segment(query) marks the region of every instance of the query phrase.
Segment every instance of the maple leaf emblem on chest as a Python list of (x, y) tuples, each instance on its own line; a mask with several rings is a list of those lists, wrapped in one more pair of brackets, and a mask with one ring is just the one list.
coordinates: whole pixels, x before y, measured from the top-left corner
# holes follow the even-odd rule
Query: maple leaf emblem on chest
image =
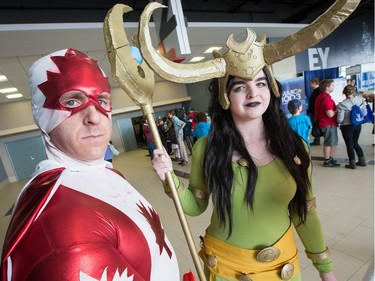
[(135, 204), (137, 205), (139, 209), (139, 213), (141, 213), (146, 219), (150, 225), (155, 235), (156, 239), (156, 243), (158, 244), (159, 248), (160, 256), (162, 253), (164, 248), (167, 253), (171, 259), (172, 253), (165, 240), (165, 233), (158, 215), (155, 210), (151, 207), (145, 207), (143, 203), (141, 201), (139, 204)]

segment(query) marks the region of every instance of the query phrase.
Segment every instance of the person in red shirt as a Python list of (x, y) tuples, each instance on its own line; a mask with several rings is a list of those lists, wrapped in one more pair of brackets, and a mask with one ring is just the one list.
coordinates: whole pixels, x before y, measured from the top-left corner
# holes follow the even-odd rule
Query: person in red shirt
[(196, 114), (200, 111), (193, 110), (195, 109), (193, 107), (189, 107), (189, 111), (188, 118), (190, 118), (192, 121), (192, 129), (194, 130), (195, 127), (197, 123), (195, 119), (196, 118)]
[(317, 118), (319, 125), (323, 132), (324, 143), (323, 150), (324, 160), (323, 167), (339, 167), (340, 165), (333, 157), (335, 149), (338, 144), (338, 137), (337, 130), (338, 126), (337, 117), (337, 109), (334, 101), (331, 96), (334, 89), (334, 82), (331, 78), (320, 81), (319, 86), (321, 93), (315, 100), (315, 112), (314, 116)]

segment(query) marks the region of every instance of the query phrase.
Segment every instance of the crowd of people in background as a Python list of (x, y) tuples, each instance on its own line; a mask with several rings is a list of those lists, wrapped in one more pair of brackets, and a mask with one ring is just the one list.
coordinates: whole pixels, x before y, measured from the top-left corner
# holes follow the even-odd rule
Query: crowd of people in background
[[(200, 111), (194, 110), (191, 106), (187, 112), (183, 111), (177, 115), (175, 110), (169, 110), (164, 117), (159, 116), (155, 121), (161, 140), (163, 146), (169, 155), (174, 155), (173, 160), (178, 162), (179, 165), (183, 166), (188, 164), (188, 156), (191, 156), (193, 151), (193, 146), (198, 139), (208, 135), (210, 131), (210, 119), (207, 113)], [(153, 159), (153, 151), (156, 147), (148, 124), (146, 119), (144, 119), (140, 127), (142, 128), (143, 137), (146, 143), (150, 158)]]
[[(349, 80), (343, 90), (344, 99), (340, 102), (337, 105), (331, 96), (334, 90), (334, 79), (329, 79), (319, 80), (319, 78), (314, 78), (309, 81), (309, 85), (312, 92), (307, 101), (307, 105), (306, 114), (302, 113), (303, 107), (301, 101), (297, 99), (289, 101), (288, 106), (288, 110), (292, 115), (288, 120), (291, 128), (299, 134), (305, 141), (308, 147), (310, 143), (309, 135), (313, 138), (311, 145), (320, 145), (320, 138), (323, 137), (323, 154), (324, 158), (323, 167), (338, 167), (341, 165), (333, 157), (335, 149), (338, 144), (338, 128), (340, 128), (346, 147), (349, 163), (344, 167), (350, 169), (356, 169), (357, 166), (366, 166), (367, 162), (362, 149), (358, 142), (362, 127), (362, 123), (373, 122), (373, 113), (370, 107), (365, 105), (372, 101), (374, 94), (370, 95), (367, 93), (361, 95), (358, 91), (353, 80)], [(364, 122), (353, 123), (352, 117), (354, 108), (358, 106), (360, 118), (363, 118)], [(366, 120), (365, 116), (370, 116)], [(354, 157), (357, 156), (358, 162)]]

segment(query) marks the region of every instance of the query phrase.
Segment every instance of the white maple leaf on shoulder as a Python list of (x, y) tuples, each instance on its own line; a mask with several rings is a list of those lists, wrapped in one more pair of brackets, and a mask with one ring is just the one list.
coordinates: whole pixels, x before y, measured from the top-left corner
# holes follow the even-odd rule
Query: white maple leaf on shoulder
[(81, 271), (80, 274), (80, 281), (133, 281), (133, 279), (134, 275), (128, 276), (127, 269), (128, 268), (125, 269), (121, 275), (120, 274), (117, 268), (116, 271), (112, 279), (108, 279), (107, 272), (107, 268), (105, 268), (100, 279), (96, 279), (88, 275)]

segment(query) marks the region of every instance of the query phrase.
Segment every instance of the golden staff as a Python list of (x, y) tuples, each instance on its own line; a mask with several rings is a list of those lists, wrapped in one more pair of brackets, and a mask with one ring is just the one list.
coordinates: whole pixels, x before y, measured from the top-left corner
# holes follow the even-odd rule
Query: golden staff
[[(119, 85), (125, 92), (142, 110), (144, 115), (147, 119), (149, 125), (157, 148), (162, 149), (163, 147), (153, 116), (154, 111), (152, 105), (152, 98), (155, 81), (153, 72), (146, 63), (141, 64), (136, 61), (131, 52), (131, 47), (127, 38), (123, 25), (123, 14), (132, 11), (131, 7), (121, 4), (117, 4), (108, 12), (104, 22), (104, 35), (106, 47), (108, 54), (108, 58), (111, 65), (111, 71), (112, 75)], [(185, 215), (183, 211), (171, 173), (167, 171), (166, 179), (171, 191), (173, 201), (194, 263), (200, 280), (206, 281), (192, 237)]]

